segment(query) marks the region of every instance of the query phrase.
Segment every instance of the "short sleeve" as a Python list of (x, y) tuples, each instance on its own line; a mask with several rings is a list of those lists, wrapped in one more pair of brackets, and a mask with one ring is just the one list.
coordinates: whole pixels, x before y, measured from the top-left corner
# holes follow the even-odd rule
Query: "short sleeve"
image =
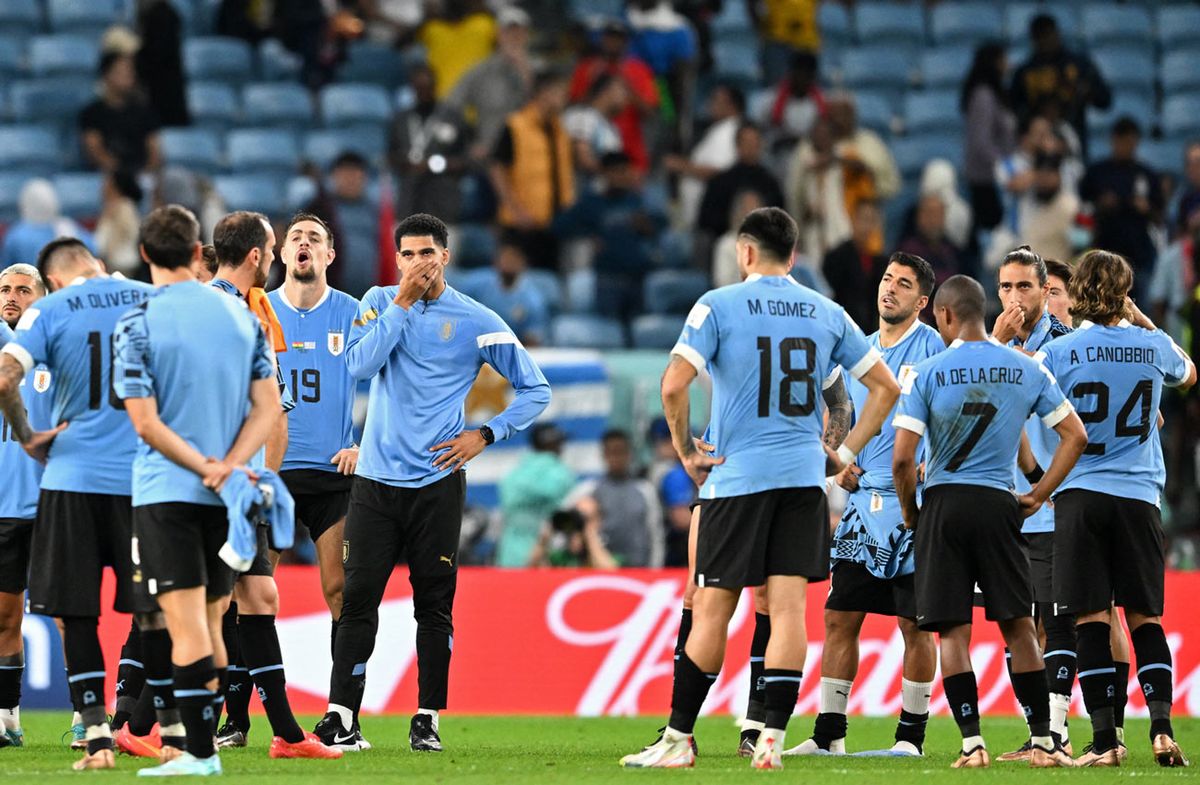
[(925, 380), (930, 371), (919, 366), (907, 374), (901, 388), (901, 393), (892, 424), (894, 428), (907, 430), (923, 436), (927, 426), (929, 414), (929, 403), (927, 397), (927, 384)]
[(1059, 386), (1055, 377), (1049, 368), (1044, 364), (1037, 364), (1038, 396), (1034, 406), (1034, 411), (1048, 428), (1054, 428), (1074, 411), (1072, 404), (1068, 401)]
[(53, 322), (52, 311), (44, 311), (35, 305), (25, 310), (14, 331), (14, 340), (7, 344), (1, 351), (14, 357), (22, 366), (27, 374), (36, 365), (42, 363), (53, 365), (48, 361), (51, 333), (50, 328)]
[(112, 337), (113, 357), (112, 379), (114, 392), (122, 400), (155, 397), (154, 380), (149, 360), (149, 339), (145, 307), (139, 307), (126, 313), (117, 323)]
[(1157, 346), (1158, 359), (1161, 364), (1160, 369), (1164, 377), (1164, 384), (1170, 387), (1180, 386), (1189, 377), (1191, 361), (1186, 353), (1165, 333), (1158, 331), (1154, 335)]
[(840, 330), (840, 334), (832, 353), (833, 360), (846, 369), (855, 380), (861, 379), (876, 363), (882, 359), (882, 355), (871, 345), (859, 327), (845, 311), (841, 310), (841, 324), (835, 326), (835, 331)]
[(699, 372), (703, 371), (709, 362), (714, 358), (719, 347), (719, 327), (717, 323), (717, 316), (714, 312), (714, 301), (707, 293), (693, 306), (686, 319), (684, 328), (676, 344), (671, 351), (671, 355), (676, 355), (687, 361)]

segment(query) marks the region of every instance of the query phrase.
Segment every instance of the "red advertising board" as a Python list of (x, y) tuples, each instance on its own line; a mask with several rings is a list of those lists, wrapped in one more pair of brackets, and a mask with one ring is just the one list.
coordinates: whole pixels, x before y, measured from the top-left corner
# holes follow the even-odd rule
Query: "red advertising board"
[[(682, 570), (511, 570), (469, 568), (459, 571), (449, 711), (462, 714), (661, 715), (668, 711), (675, 640), (685, 576)], [(325, 710), (330, 662), (328, 617), (315, 568), (284, 567), (277, 574), (282, 606), (279, 625), (292, 704), (300, 712), (319, 713)], [(369, 666), (364, 711), (410, 714), (416, 707), (416, 669), (411, 594), (404, 569), (397, 569), (381, 607), (379, 637)], [(852, 713), (887, 715), (899, 712), (902, 644), (893, 620), (869, 616), (863, 631), (860, 669), (849, 707)], [(1168, 574), (1166, 628), (1175, 657), (1175, 712), (1200, 717), (1200, 616), (1189, 610), (1188, 597), (1200, 596), (1200, 573)], [(754, 619), (746, 594), (731, 623), (726, 665), (705, 706), (705, 713), (739, 713), (744, 708), (749, 679), (748, 650)], [(981, 710), (994, 714), (1018, 713), (1005, 670), (1003, 645), (996, 628), (978, 617), (971, 654), (979, 680)], [(814, 586), (807, 605), (811, 641), (797, 712), (817, 712), (823, 605), (827, 584)], [(109, 613), (101, 622), (104, 646), (111, 673), (128, 629), (128, 617)], [(1130, 686), (1130, 716), (1146, 713), (1136, 681)], [(944, 714), (946, 705), (939, 686), (935, 686), (933, 711)], [(1077, 688), (1075, 710), (1083, 711)]]

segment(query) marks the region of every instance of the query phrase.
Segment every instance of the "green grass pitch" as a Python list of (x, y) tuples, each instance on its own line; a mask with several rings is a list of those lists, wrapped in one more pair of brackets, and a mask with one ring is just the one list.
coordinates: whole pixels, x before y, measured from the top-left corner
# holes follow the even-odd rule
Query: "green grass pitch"
[[(1110, 783), (1133, 776), (1177, 783), (1198, 782), (1199, 769), (1161, 769), (1150, 756), (1146, 720), (1130, 720), (1127, 731), (1131, 754), (1126, 766), (1118, 770), (1032, 771), (1020, 764), (994, 764), (989, 771), (965, 772), (948, 769), (959, 746), (957, 729), (948, 717), (931, 721), (925, 759), (835, 757), (786, 759), (783, 772), (754, 772), (734, 752), (739, 733), (729, 718), (703, 718), (696, 731), (701, 755), (693, 771), (620, 770), (617, 759), (651, 741), (659, 724), (654, 718), (606, 718), (446, 717), (440, 725), (447, 751), (439, 755), (410, 753), (407, 748), (408, 718), (367, 718), (363, 729), (376, 748), (335, 761), (278, 761), (267, 758), (266, 719), (256, 715), (248, 749), (223, 752), (224, 781), (260, 785), (275, 783), (479, 783), (637, 783), (647, 781), (689, 783), (741, 783), (762, 776), (776, 782), (833, 783), (863, 782), (890, 785), (936, 785), (965, 778), (992, 783), (1027, 783), (1031, 777)], [(116, 771), (75, 773), (69, 767), (78, 756), (60, 741), (69, 713), (23, 712), (27, 746), (0, 750), (0, 781), (17, 784), (93, 781), (103, 783), (155, 781), (135, 777), (135, 770), (152, 762), (118, 756)], [(851, 718), (849, 744), (851, 751), (891, 746), (895, 720), (884, 718)], [(985, 719), (983, 731), (993, 755), (1017, 747), (1024, 738), (1024, 724), (1014, 718)], [(1185, 753), (1200, 754), (1200, 719), (1175, 720), (1176, 733)], [(812, 729), (811, 717), (793, 718), (788, 745), (801, 741)], [(1086, 720), (1073, 718), (1080, 748), (1087, 737)], [(310, 728), (316, 718), (302, 718), (301, 724)]]

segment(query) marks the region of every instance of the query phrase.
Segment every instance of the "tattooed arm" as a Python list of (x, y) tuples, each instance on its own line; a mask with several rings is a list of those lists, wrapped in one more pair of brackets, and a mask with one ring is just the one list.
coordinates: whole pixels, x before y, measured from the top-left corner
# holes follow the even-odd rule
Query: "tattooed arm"
[(850, 429), (853, 412), (853, 403), (848, 391), (844, 373), (839, 373), (831, 385), (822, 391), (823, 399), (828, 409), (828, 415), (823, 438), (824, 443), (833, 450), (837, 449), (843, 442)]
[(0, 411), (8, 423), (14, 439), (23, 444), (29, 441), (32, 436), (32, 432), (20, 394), (19, 386), (26, 373), (20, 362), (10, 354), (0, 355)]

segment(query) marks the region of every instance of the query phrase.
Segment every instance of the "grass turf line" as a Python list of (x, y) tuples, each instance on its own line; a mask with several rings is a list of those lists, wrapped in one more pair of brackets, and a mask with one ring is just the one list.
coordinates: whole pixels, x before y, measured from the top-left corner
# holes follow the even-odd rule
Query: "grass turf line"
[[(408, 717), (366, 717), (363, 731), (376, 748), (335, 761), (270, 760), (267, 756), (269, 741), (266, 717), (254, 716), (249, 748), (221, 752), (225, 774), (221, 781), (258, 785), (307, 782), (402, 783), (569, 783), (573, 785), (638, 782), (646, 780), (698, 783), (740, 783), (753, 776), (766, 776), (777, 782), (844, 783), (855, 775), (888, 785), (938, 785), (965, 777), (981, 777), (993, 783), (1025, 783), (1029, 777), (1085, 777), (1090, 782), (1110, 783), (1131, 775), (1175, 782), (1196, 782), (1197, 769), (1161, 769), (1150, 756), (1147, 720), (1131, 720), (1126, 731), (1132, 753), (1126, 766), (1117, 770), (1033, 771), (1019, 764), (994, 764), (991, 770), (975, 774), (949, 770), (959, 746), (958, 730), (949, 718), (935, 718), (930, 724), (925, 759), (830, 757), (785, 759), (785, 771), (767, 774), (749, 771), (748, 762), (735, 756), (738, 732), (729, 718), (703, 718), (696, 729), (701, 755), (693, 772), (623, 771), (616, 765), (620, 757), (652, 741), (661, 722), (655, 718), (595, 718), (459, 717), (449, 714), (440, 725), (448, 752), (417, 754), (407, 750)], [(70, 713), (26, 711), (22, 714), (27, 746), (0, 750), (0, 779), (13, 784), (75, 782), (94, 776), (106, 783), (151, 781), (134, 775), (153, 761), (118, 756), (116, 771), (75, 773), (69, 765), (80, 756), (59, 740), (69, 724)], [(893, 743), (894, 718), (850, 718), (849, 750), (888, 748)], [(1025, 737), (1024, 723), (1015, 718), (985, 718), (983, 729), (993, 756), (1017, 747)], [(1200, 756), (1200, 720), (1184, 718), (1173, 722), (1184, 752)], [(812, 730), (812, 717), (797, 716), (790, 723), (788, 746), (801, 742)], [(1087, 719), (1071, 718), (1077, 755), (1089, 737)], [(310, 728), (317, 718), (307, 716), (300, 725)]]

